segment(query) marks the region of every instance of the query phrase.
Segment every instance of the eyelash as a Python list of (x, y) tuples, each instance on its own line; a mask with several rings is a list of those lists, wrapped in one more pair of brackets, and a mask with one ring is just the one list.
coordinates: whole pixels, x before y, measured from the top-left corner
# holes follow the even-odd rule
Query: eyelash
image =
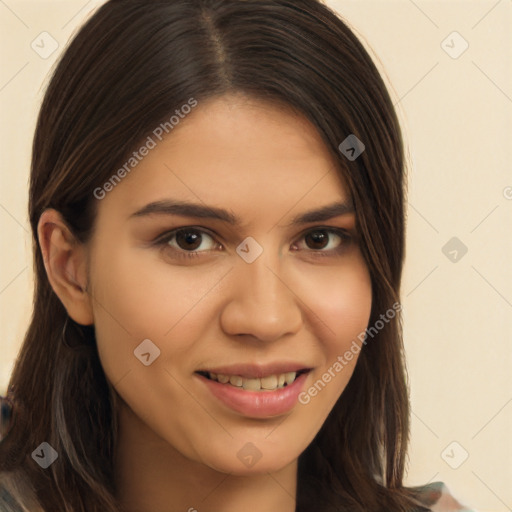
[[(179, 232), (185, 232), (189, 231), (207, 235), (213, 239), (215, 239), (213, 234), (206, 230), (192, 226), (188, 226), (175, 229), (158, 236), (152, 243), (153, 246), (159, 247), (163, 250), (167, 249), (171, 249), (174, 254), (173, 257), (180, 259), (188, 259), (200, 257), (202, 253), (211, 251), (186, 251), (182, 249), (175, 249), (168, 244), (175, 236)], [(309, 234), (317, 232), (325, 232), (339, 236), (341, 239), (340, 246), (334, 249), (327, 250), (322, 250), (308, 249), (312, 253), (317, 257), (335, 257), (340, 255), (347, 249), (347, 245), (355, 238), (344, 229), (329, 227), (315, 227), (302, 234), (299, 240), (301, 240)]]

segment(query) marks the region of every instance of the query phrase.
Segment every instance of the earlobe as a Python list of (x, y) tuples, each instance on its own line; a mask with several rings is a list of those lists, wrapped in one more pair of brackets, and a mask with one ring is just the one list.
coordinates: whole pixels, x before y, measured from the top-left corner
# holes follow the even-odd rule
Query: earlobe
[(47, 276), (52, 287), (66, 309), (70, 317), (76, 322), (82, 325), (93, 325), (93, 316), (91, 299), (87, 289), (87, 252), (84, 246), (76, 239), (59, 212), (53, 209), (47, 209), (41, 215), (38, 225), (38, 240), (42, 253)]

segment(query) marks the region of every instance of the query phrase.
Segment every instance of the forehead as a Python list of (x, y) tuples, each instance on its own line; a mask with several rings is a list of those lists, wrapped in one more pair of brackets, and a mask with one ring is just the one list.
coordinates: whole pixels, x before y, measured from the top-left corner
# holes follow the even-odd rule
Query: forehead
[(170, 197), (199, 200), (209, 204), (228, 205), (235, 210), (269, 208), (273, 210), (289, 207), (300, 200), (305, 204), (327, 203), (350, 198), (340, 174), (339, 167), (314, 126), (303, 117), (282, 106), (238, 96), (226, 96), (201, 103), (178, 123), (161, 141), (153, 137), (155, 145), (107, 196), (100, 207), (112, 206), (127, 214), (149, 202)]

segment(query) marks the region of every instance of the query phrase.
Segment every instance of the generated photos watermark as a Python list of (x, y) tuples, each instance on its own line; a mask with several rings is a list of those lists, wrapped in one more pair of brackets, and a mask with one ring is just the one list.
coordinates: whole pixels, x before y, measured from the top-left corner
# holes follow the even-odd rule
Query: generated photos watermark
[(362, 345), (366, 345), (368, 340), (367, 337), (369, 336), (373, 339), (376, 334), (388, 323), (396, 316), (397, 312), (402, 311), (402, 306), (399, 302), (395, 302), (385, 313), (381, 314), (378, 320), (371, 326), (357, 336), (357, 342), (354, 338), (350, 347), (342, 355), (338, 355), (335, 362), (323, 374), (315, 383), (306, 390), (299, 394), (298, 400), (301, 404), (305, 405), (309, 404), (312, 398), (318, 395), (318, 393), (324, 389), (354, 358), (361, 351)]
[(176, 115), (172, 115), (169, 120), (161, 123), (153, 130), (152, 135), (148, 136), (145, 142), (138, 150), (133, 152), (131, 157), (104, 183), (102, 187), (98, 187), (94, 189), (93, 194), (96, 199), (101, 200), (105, 198), (108, 192), (112, 191), (121, 181), (125, 177), (150, 153), (150, 151), (157, 147), (158, 143), (162, 141), (164, 137), (172, 131), (198, 104), (197, 100), (190, 98), (186, 104), (182, 105), (180, 109), (175, 110)]

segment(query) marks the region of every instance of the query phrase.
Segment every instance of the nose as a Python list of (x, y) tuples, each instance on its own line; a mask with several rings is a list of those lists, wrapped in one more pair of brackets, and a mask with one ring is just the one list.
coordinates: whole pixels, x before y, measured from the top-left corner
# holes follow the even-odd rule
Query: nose
[(301, 328), (303, 321), (301, 302), (293, 290), (293, 283), (287, 283), (280, 270), (282, 266), (278, 257), (273, 258), (270, 250), (266, 250), (253, 263), (248, 263), (240, 259), (231, 273), (230, 300), (224, 308), (221, 315), (221, 324), (223, 329), (228, 335), (251, 338), (261, 341), (269, 342), (277, 340), (284, 336), (297, 333)]

